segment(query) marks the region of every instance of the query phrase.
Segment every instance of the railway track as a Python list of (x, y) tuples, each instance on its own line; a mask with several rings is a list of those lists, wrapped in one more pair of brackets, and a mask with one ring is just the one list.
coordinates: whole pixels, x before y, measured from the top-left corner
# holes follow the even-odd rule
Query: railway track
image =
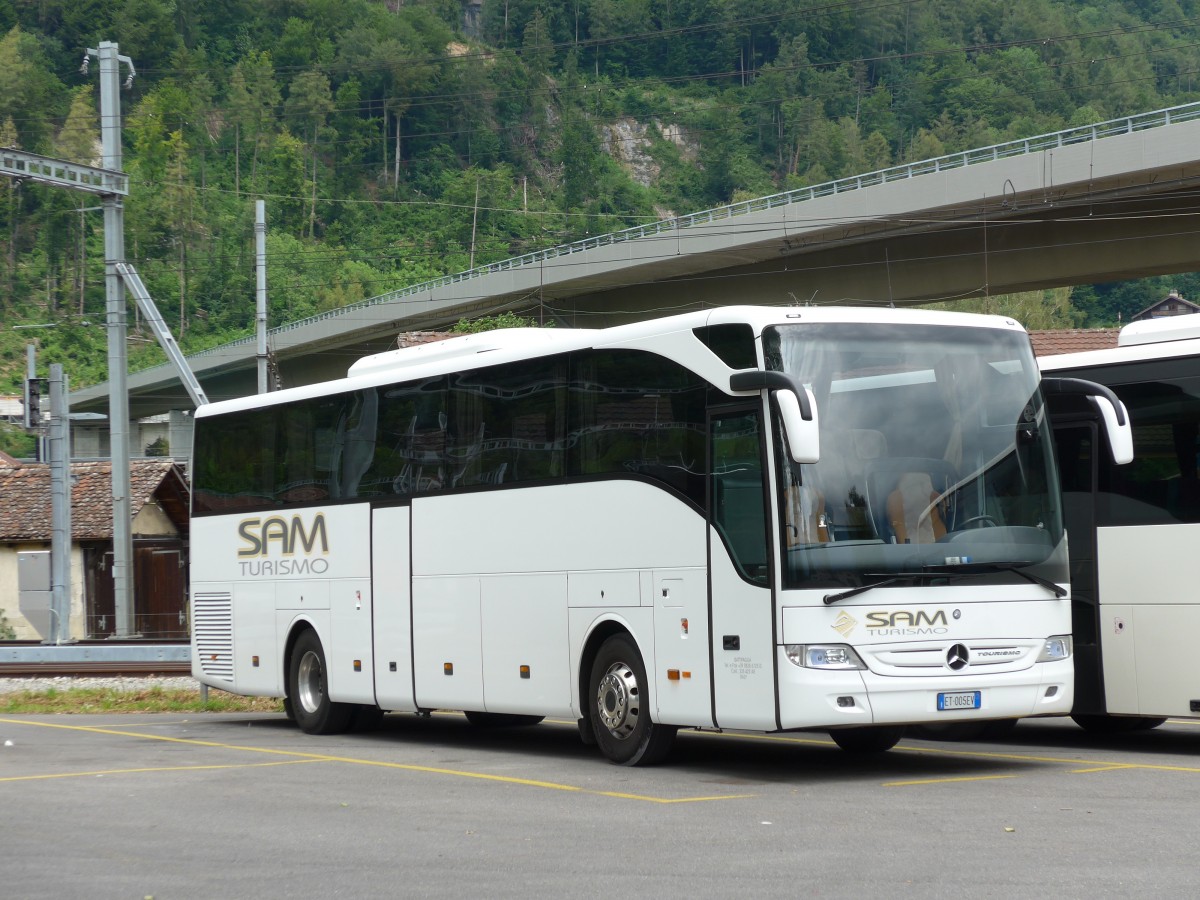
[[(140, 641), (92, 640), (51, 648), (36, 641), (7, 641), (0, 644), (0, 678), (78, 677), (165, 676), (179, 677), (190, 674), (190, 661), (170, 658), (162, 659), (138, 658), (151, 642)], [(187, 647), (188, 641), (152, 641), (154, 647)], [(129, 648), (129, 659), (121, 659), (121, 648)], [(80, 659), (92, 652), (106, 658)]]
[(0, 678), (80, 677), (163, 676), (177, 677), (189, 675), (191, 671), (190, 664), (170, 661), (136, 661), (126, 662), (101, 661), (87, 662), (0, 663)]

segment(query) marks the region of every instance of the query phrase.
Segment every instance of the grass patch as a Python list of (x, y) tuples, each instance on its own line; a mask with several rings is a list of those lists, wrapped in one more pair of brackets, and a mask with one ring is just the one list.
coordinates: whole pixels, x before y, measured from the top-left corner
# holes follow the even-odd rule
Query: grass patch
[(71, 688), (63, 690), (52, 689), (41, 691), (20, 691), (0, 694), (0, 713), (37, 714), (41, 713), (68, 714), (171, 712), (283, 712), (282, 701), (276, 698), (244, 697), (210, 689), (207, 702), (202, 702), (199, 689), (170, 689), (154, 688), (135, 690), (123, 690), (108, 688)]

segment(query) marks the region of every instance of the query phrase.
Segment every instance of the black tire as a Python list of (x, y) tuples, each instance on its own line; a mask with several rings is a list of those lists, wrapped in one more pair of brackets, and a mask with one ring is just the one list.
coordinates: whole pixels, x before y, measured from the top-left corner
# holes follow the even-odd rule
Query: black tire
[(1082, 728), (1094, 734), (1124, 734), (1153, 729), (1166, 722), (1166, 717), (1130, 716), (1119, 716), (1099, 714), (1075, 714), (1070, 717)]
[(285, 715), (288, 721), (295, 723), (296, 719), (295, 712), (290, 697), (285, 696), (283, 699), (283, 707)]
[(614, 763), (627, 766), (650, 765), (662, 761), (671, 750), (678, 728), (654, 723), (648, 705), (649, 696), (646, 670), (636, 646), (627, 635), (619, 634), (609, 638), (602, 644), (593, 661), (585, 700), (590, 706), (590, 716), (596, 742), (604, 756)]
[(903, 726), (862, 726), (833, 730), (829, 735), (842, 750), (857, 754), (881, 753), (892, 749), (903, 736), (905, 730)]
[(545, 716), (514, 714), (506, 714), (470, 711), (466, 711), (464, 714), (470, 724), (476, 727), (489, 728), (516, 727), (525, 727), (537, 725), (543, 720)]
[(314, 631), (308, 629), (297, 638), (289, 663), (288, 694), (297, 725), (305, 732), (311, 734), (332, 734), (345, 732), (350, 726), (357, 705), (346, 703), (336, 703), (330, 700), (327, 693), (326, 662), (321, 642)]

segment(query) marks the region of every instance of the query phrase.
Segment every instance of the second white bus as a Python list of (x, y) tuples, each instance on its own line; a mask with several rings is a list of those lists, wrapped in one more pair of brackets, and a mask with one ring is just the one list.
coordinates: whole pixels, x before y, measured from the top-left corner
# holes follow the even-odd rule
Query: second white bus
[(1063, 482), (1065, 516), (1070, 537), (1076, 659), (1075, 721), (1089, 730), (1107, 732), (1153, 728), (1169, 717), (1200, 717), (1200, 659), (1195, 646), (1200, 630), (1200, 572), (1195, 555), (1200, 544), (1200, 315), (1134, 322), (1122, 329), (1114, 349), (1042, 357), (1038, 362), (1047, 376), (1087, 378), (1113, 390), (1131, 416), (1135, 456), (1132, 464), (1117, 464), (1109, 451), (1094, 409), (1074, 397), (1052, 398), (1050, 406)]

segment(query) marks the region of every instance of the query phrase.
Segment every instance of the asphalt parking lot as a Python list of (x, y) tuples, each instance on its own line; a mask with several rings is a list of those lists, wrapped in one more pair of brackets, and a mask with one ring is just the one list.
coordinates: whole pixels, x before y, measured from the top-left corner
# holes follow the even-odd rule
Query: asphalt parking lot
[(329, 737), (304, 736), (279, 714), (0, 716), (0, 893), (7, 898), (523, 897), (612, 896), (962, 897), (1196, 895), (1195, 838), (1200, 828), (1200, 723), (1172, 721), (1154, 731), (1098, 741), (1066, 720), (1025, 721), (1002, 743), (943, 743), (906, 739), (890, 753), (866, 757), (844, 754), (823, 734), (754, 735), (683, 732), (668, 764), (643, 770), (612, 766), (578, 740), (573, 722), (551, 721), (526, 729), (479, 730), (457, 715), (388, 715), (380, 732)]

